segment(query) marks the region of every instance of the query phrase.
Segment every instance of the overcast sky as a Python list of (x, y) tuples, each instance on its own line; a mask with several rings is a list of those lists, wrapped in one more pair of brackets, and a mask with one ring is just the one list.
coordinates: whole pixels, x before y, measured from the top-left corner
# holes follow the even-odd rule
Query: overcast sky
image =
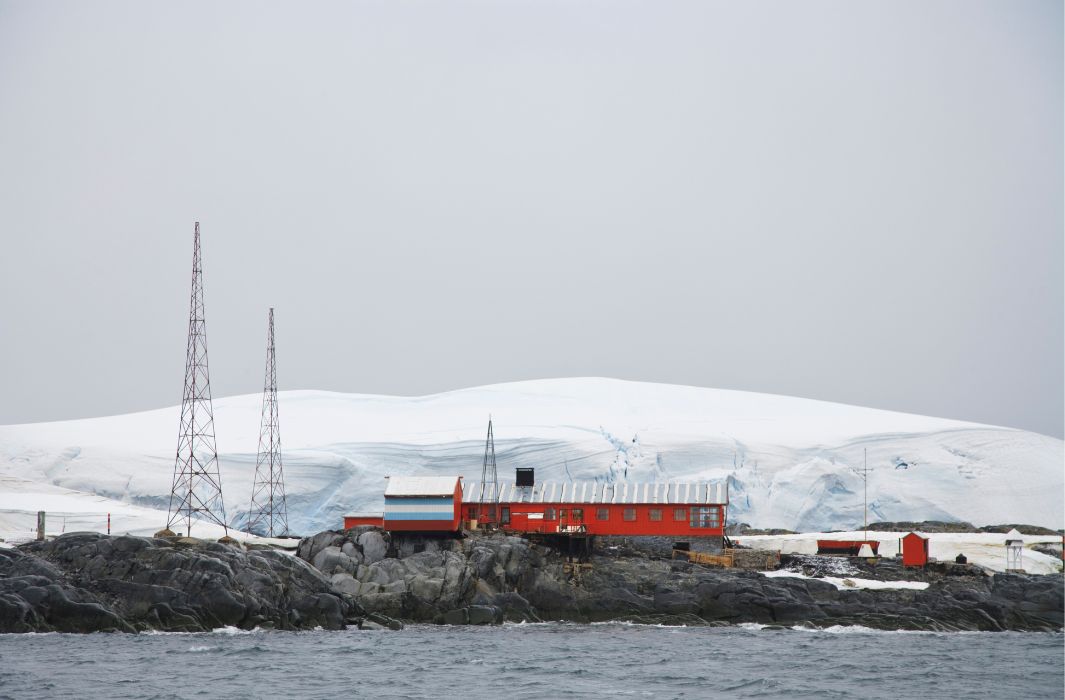
[(1060, 0), (1000, 2), (649, 2), (533, 0), (311, 3), (0, 2), (0, 424), (94, 416), (175, 405), (182, 397), (193, 221), (202, 225), (211, 378), (215, 396), (262, 391), (267, 307), (276, 306), (280, 387), (412, 395), (528, 378), (593, 375), (787, 394), (1063, 434), (1063, 20)]

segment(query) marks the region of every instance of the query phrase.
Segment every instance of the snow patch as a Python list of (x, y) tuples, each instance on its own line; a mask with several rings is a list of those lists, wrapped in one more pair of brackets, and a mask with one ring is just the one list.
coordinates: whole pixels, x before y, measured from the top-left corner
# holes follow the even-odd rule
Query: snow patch
[(787, 577), (819, 580), (834, 585), (840, 590), (878, 590), (899, 589), (926, 590), (930, 583), (914, 581), (885, 581), (852, 577), (843, 578), (826, 576), (820, 577), (807, 576), (802, 573), (788, 570), (760, 571), (765, 576), (771, 578)]

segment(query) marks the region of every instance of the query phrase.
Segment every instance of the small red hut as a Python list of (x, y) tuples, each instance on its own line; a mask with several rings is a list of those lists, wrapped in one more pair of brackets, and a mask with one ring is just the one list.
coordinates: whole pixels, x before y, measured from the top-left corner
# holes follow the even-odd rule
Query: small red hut
[(370, 525), (378, 527), (383, 527), (383, 513), (379, 512), (371, 513), (362, 512), (358, 513), (353, 513), (344, 515), (344, 528), (348, 529), (364, 525)]
[(900, 539), (900, 547), (904, 566), (921, 567), (925, 566), (928, 562), (929, 556), (929, 542), (928, 538), (915, 532), (911, 532)]

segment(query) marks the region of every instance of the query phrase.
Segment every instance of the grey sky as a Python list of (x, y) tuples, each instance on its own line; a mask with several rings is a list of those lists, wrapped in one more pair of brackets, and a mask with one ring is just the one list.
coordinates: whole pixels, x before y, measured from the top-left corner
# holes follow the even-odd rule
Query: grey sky
[(1060, 1), (859, 3), (598, 1), (388, 2), (356, 3), (106, 3), (0, 2), (0, 423), (63, 419), (153, 408), (180, 403), (193, 221), (202, 221), (211, 373), (215, 396), (261, 391), (267, 306), (277, 307), (278, 368), (281, 387), (412, 394), (525, 378), (596, 375), (780, 393), (1027, 428), (1059, 437), (1063, 435), (1063, 19)]

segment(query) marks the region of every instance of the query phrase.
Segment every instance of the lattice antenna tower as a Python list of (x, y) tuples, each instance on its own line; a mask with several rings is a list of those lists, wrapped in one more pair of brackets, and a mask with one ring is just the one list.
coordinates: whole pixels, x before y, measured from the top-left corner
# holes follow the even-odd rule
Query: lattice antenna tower
[(484, 503), (486, 486), (490, 485), (489, 494), (493, 500), (491, 507), (486, 511), (490, 522), (495, 522), (496, 503), (498, 499), (498, 490), (496, 460), (494, 445), (493, 425), (491, 415), (489, 421), (482, 468), (480, 502)]
[(864, 523), (863, 527), (864, 531), (864, 538), (868, 540), (868, 475), (871, 470), (868, 465), (867, 458), (867, 448), (863, 448), (863, 465), (861, 469), (855, 468), (854, 471), (863, 479), (863, 497)]
[(204, 308), (199, 223), (195, 223), (194, 250), (185, 379), (178, 441), (167, 525), (167, 529), (172, 530), (175, 525), (189, 536), (193, 519), (212, 522), (223, 527), (228, 536), (215, 439), (214, 418), (209, 378)]
[(252, 493), (247, 530), (253, 533), (257, 527), (269, 537), (288, 535), (287, 506), (284, 485), (280, 443), (275, 354), (274, 309), (270, 307), (269, 314), (267, 344), (267, 354), (258, 455)]

